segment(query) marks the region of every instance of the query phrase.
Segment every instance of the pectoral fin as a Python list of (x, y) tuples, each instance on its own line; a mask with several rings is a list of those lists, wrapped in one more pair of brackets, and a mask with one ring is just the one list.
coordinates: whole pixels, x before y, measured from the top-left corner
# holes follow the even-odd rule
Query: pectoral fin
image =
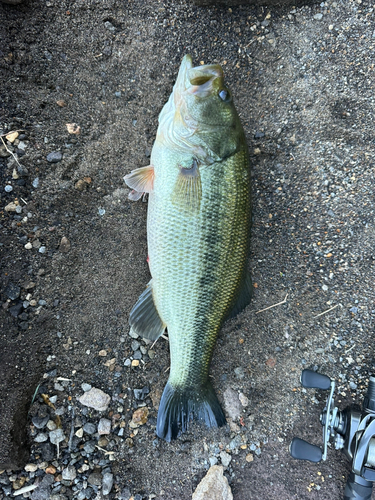
[(202, 195), (202, 187), (200, 174), (197, 162), (194, 158), (191, 168), (180, 167), (180, 171), (177, 178), (172, 198), (172, 202), (183, 210), (193, 213), (195, 213), (199, 211)]
[(234, 317), (245, 308), (249, 304), (253, 294), (253, 287), (251, 278), (250, 274), (247, 270), (243, 279), (237, 300), (234, 305), (232, 309), (228, 315), (226, 319), (229, 319)]
[(139, 168), (131, 171), (131, 173), (124, 176), (124, 180), (127, 185), (133, 190), (129, 195), (129, 199), (135, 201), (141, 198), (144, 193), (148, 193), (153, 190), (154, 180), (154, 167), (151, 165)]
[(162, 335), (166, 327), (166, 326), (161, 319), (154, 303), (152, 292), (152, 279), (146, 289), (140, 296), (130, 313), (129, 319), (129, 323), (133, 331), (143, 338), (151, 340), (155, 340)]

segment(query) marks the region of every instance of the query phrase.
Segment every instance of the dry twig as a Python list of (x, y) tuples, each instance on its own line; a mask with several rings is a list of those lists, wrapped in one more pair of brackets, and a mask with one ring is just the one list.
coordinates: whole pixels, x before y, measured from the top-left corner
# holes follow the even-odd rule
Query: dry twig
[(255, 314), (257, 314), (261, 312), (263, 312), (269, 309), (276, 307), (285, 303), (286, 303), (287, 297), (288, 297), (288, 293), (287, 293), (283, 301), (280, 302), (276, 304), (269, 306), (268, 307), (263, 309), (256, 312)]

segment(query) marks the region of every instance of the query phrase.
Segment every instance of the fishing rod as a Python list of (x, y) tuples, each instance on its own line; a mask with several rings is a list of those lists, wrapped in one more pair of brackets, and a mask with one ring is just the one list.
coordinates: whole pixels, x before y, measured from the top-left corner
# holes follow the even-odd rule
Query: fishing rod
[(344, 500), (371, 500), (373, 482), (375, 482), (375, 376), (370, 376), (367, 393), (363, 402), (362, 409), (356, 406), (348, 407), (341, 411), (335, 406), (333, 396), (336, 382), (325, 375), (307, 369), (302, 371), (301, 378), (302, 387), (326, 390), (330, 390), (324, 409), (320, 416), (320, 422), (323, 427), (323, 450), (318, 446), (313, 445), (295, 436), (290, 445), (290, 452), (293, 459), (306, 460), (316, 463), (327, 459), (327, 449), (331, 436), (336, 450), (341, 449), (351, 464), (351, 471), (348, 477), (344, 493)]

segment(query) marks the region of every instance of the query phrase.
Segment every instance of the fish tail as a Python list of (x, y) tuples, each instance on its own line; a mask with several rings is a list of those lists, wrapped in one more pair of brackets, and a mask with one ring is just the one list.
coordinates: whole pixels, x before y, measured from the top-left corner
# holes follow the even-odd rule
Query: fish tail
[(211, 383), (207, 380), (202, 386), (183, 388), (182, 387), (174, 388), (170, 382), (168, 381), (161, 398), (158, 413), (156, 431), (158, 437), (164, 439), (169, 442), (177, 437), (179, 433), (187, 430), (189, 422), (194, 421), (204, 422), (207, 427), (219, 427), (226, 424), (226, 420), (224, 414)]

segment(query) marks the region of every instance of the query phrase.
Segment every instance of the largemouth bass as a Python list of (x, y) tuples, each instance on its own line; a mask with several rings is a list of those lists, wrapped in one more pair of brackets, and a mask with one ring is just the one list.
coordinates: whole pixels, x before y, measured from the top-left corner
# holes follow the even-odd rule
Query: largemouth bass
[(224, 83), (223, 69), (218, 64), (193, 67), (191, 57), (187, 54), (183, 59), (171, 96), (160, 113), (158, 129), (151, 156), (151, 165), (133, 171), (123, 178), (132, 191), (129, 196), (133, 200), (139, 199), (143, 193), (149, 193), (147, 228), (149, 265), (152, 278), (130, 313), (129, 323), (134, 331), (143, 338), (156, 340), (167, 327), (170, 345), (170, 374), (160, 402), (157, 421), (157, 435), (169, 441), (186, 430), (190, 420), (202, 420), (208, 427), (225, 425), (226, 419), (208, 376), (210, 364), (217, 336), (225, 319), (236, 314), (249, 303), (252, 291), (251, 279), (247, 269), (251, 215), (249, 158), (244, 132), (232, 100), (232, 95)]

